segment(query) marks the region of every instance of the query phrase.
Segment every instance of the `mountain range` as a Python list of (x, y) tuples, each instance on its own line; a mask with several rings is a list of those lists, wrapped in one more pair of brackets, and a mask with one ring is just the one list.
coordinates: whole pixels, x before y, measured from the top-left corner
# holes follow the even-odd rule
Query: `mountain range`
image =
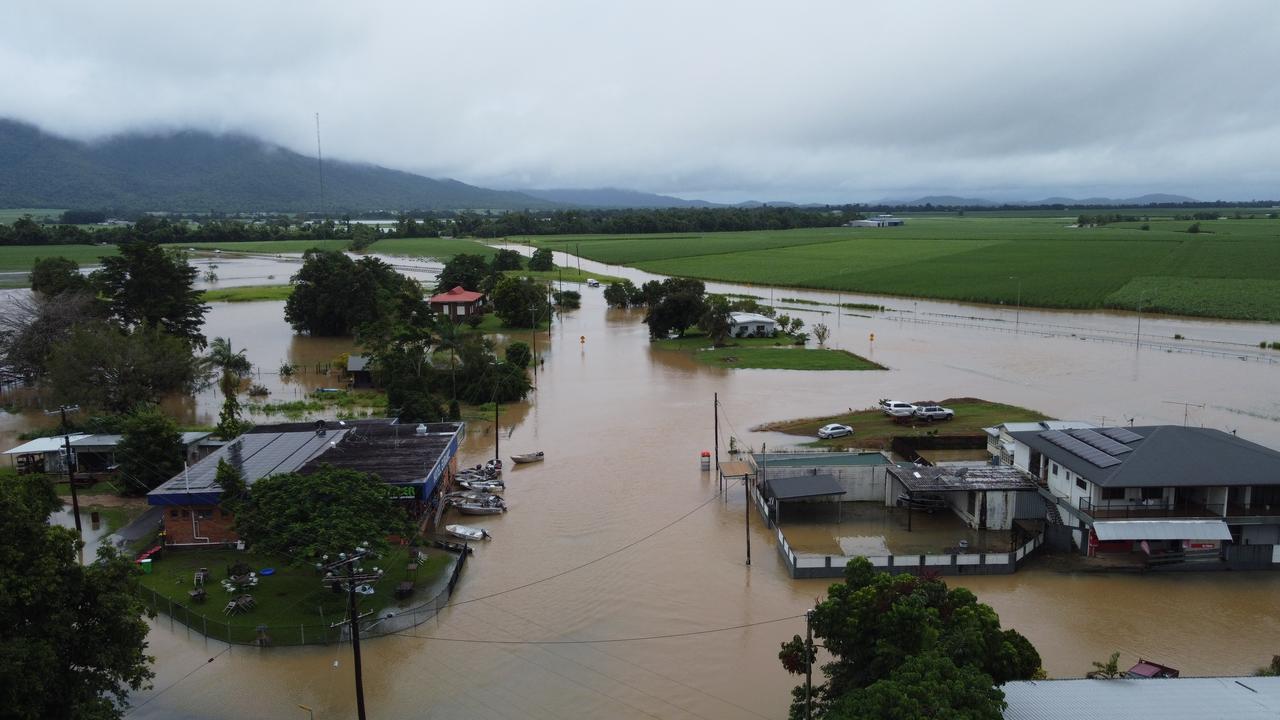
[[(0, 208), (61, 208), (191, 212), (328, 212), (334, 214), (377, 211), (440, 210), (541, 210), (563, 208), (614, 209), (698, 208), (821, 207), (825, 205), (781, 201), (726, 204), (610, 187), (589, 189), (494, 190), (447, 179), (436, 179), (371, 164), (331, 160), (323, 162), (323, 208), (320, 170), (316, 159), (250, 136), (188, 130), (166, 133), (128, 133), (89, 143), (51, 135), (30, 124), (0, 118)], [(992, 207), (1005, 205), (1132, 206), (1196, 201), (1181, 195), (1151, 194), (1125, 199), (1049, 197), (1041, 201), (999, 201), (939, 194), (910, 200), (884, 200), (876, 206)]]
[(911, 200), (884, 200), (882, 204), (908, 207), (929, 205), (951, 207), (1046, 206), (1058, 205), (1071, 206), (1099, 206), (1103, 205), (1126, 206), (1142, 206), (1164, 204), (1194, 203), (1199, 201), (1186, 196), (1169, 194), (1147, 194), (1138, 197), (1126, 198), (1091, 197), (1085, 198), (1051, 197), (1035, 201), (995, 201), (987, 199), (943, 195), (927, 196)]
[[(79, 208), (106, 208), (140, 210), (252, 212), (256, 211), (313, 212), (320, 210), (320, 176), (316, 159), (243, 135), (216, 135), (192, 130), (163, 134), (126, 134), (89, 144), (48, 134), (31, 125), (0, 118), (0, 207)], [(328, 212), (469, 209), (546, 209), (556, 204), (518, 192), (485, 189), (453, 180), (438, 180), (370, 164), (326, 160), (323, 164), (323, 205)]]

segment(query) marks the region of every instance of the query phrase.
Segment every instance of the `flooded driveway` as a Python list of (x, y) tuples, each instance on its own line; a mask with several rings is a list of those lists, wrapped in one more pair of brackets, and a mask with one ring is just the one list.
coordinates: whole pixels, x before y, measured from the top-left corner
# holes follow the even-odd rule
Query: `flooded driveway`
[[(1131, 343), (1006, 331), (1016, 310), (879, 298), (899, 311), (838, 319), (804, 310), (785, 311), (832, 327), (831, 343), (873, 357), (890, 371), (837, 373), (721, 369), (696, 364), (686, 354), (650, 349), (639, 311), (606, 310), (599, 289), (583, 289), (583, 304), (537, 341), (546, 361), (529, 402), (502, 408), (502, 455), (543, 449), (547, 461), (507, 472), (509, 514), (477, 521), (493, 534), (469, 564), (450, 608), (431, 624), (361, 645), (370, 718), (786, 718), (792, 678), (777, 663), (778, 643), (804, 632), (802, 613), (825, 593), (826, 581), (793, 581), (776, 557), (771, 533), (752, 518), (753, 565), (745, 566), (742, 488), (718, 498), (714, 481), (698, 469), (698, 455), (712, 447), (712, 393), (720, 393), (722, 450), (731, 436), (754, 448), (792, 445), (798, 438), (748, 429), (766, 421), (839, 412), (887, 397), (914, 399), (972, 396), (1035, 408), (1054, 416), (1108, 422), (1189, 423), (1224, 428), (1275, 448), (1280, 442), (1280, 365), (1226, 355), (1170, 352)], [(1194, 675), (1250, 672), (1276, 653), (1280, 572), (1153, 576), (1061, 574), (1035, 562), (1015, 575), (956, 578), (1035, 643), (1051, 676), (1079, 676), (1117, 649), (1128, 662), (1140, 654)], [(138, 718), (305, 717), (296, 704), (308, 704), (319, 718), (354, 716), (350, 647), (251, 650), (208, 642), (159, 617), (149, 638), (157, 660), (155, 690), (137, 694)], [(322, 357), (344, 350), (342, 341), (295, 338), (282, 320), (282, 303), (215, 306), (205, 333), (231, 336), (254, 362), (272, 370), (285, 358)], [(1241, 345), (1280, 337), (1278, 326), (1143, 318), (1143, 332)], [(1124, 315), (1022, 311), (1016, 321), (1085, 328), (1080, 334), (1123, 337), (1136, 318)], [(461, 462), (476, 463), (493, 453), (493, 424), (474, 420)], [(909, 320), (906, 309), (925, 319), (925, 312), (999, 318), (957, 325)], [(217, 416), (216, 390), (191, 403), (188, 416), (209, 423)], [(837, 295), (786, 290), (775, 293), (835, 303)], [(262, 382), (287, 397), (293, 385), (264, 374)], [(769, 289), (735, 288), (767, 297)]]

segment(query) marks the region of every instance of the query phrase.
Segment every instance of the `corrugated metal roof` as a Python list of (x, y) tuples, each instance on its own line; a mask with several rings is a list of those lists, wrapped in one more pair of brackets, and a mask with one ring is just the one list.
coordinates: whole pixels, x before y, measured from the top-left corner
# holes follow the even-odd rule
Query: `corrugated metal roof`
[[(60, 435), (35, 439), (9, 450), (4, 453), (13, 455), (55, 452), (64, 448), (64, 436)], [(73, 444), (79, 439), (87, 437), (83, 434), (71, 434), (70, 439)]]
[(1235, 720), (1274, 720), (1280, 713), (1280, 677), (1223, 677), (1215, 678), (1058, 680), (1009, 682), (1001, 686), (1008, 704), (1003, 716), (1007, 720), (1185, 720), (1203, 720), (1207, 718), (1231, 718)]
[(1226, 522), (1210, 520), (1118, 520), (1116, 521), (1096, 521), (1092, 526), (1100, 541), (1125, 540), (1229, 540), (1231, 536)]

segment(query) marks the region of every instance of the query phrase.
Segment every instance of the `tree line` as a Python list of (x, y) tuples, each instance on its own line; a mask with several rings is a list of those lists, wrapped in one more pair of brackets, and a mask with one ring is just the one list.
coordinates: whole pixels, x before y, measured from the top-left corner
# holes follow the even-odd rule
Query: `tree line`
[(132, 224), (85, 228), (84, 223), (102, 222), (107, 213), (95, 211), (66, 211), (59, 223), (41, 223), (28, 215), (0, 228), (0, 245), (116, 244), (151, 237), (163, 237), (165, 242), (181, 244), (341, 239), (368, 245), (380, 238), (457, 236), (496, 237), (519, 235), (659, 233), (771, 230), (837, 226), (864, 215), (849, 208), (814, 208), (764, 207), (756, 208), (682, 208), (626, 210), (571, 210), (548, 212), (517, 211), (491, 215), (469, 212), (398, 215), (394, 224), (376, 227), (343, 219), (308, 219), (282, 215), (256, 219), (198, 218), (138, 216)]

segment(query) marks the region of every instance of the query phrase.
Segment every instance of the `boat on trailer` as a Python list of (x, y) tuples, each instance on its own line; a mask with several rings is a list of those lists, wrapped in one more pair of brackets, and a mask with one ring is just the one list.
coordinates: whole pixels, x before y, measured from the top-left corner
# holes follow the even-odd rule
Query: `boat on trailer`
[(453, 524), (445, 525), (446, 532), (450, 535), (457, 538), (469, 541), (478, 541), (484, 539), (490, 539), (491, 536), (486, 530), (472, 526)]
[(537, 462), (544, 460), (544, 454), (541, 450), (536, 452), (510, 456), (512, 461), (517, 464), (525, 464)]

